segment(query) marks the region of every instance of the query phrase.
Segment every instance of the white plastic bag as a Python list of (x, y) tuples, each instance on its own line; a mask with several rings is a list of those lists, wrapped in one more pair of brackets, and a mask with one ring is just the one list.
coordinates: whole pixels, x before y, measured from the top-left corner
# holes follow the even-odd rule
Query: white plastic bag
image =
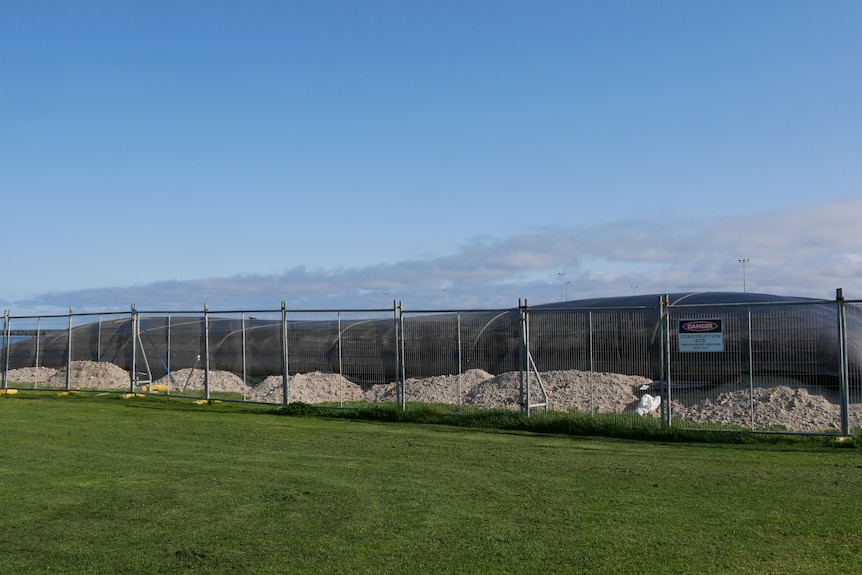
[(652, 396), (649, 394), (644, 394), (641, 398), (639, 404), (634, 410), (637, 414), (642, 416), (656, 410), (661, 404), (661, 396)]

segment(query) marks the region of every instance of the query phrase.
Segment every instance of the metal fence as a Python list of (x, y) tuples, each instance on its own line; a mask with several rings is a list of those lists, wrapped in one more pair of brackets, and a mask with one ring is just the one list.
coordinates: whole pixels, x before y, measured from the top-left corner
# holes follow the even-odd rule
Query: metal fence
[(835, 301), (695, 305), (673, 304), (657, 297), (654, 305), (630, 307), (527, 306), (495, 310), (406, 310), (398, 303), (390, 309), (362, 310), (269, 310), (160, 312), (131, 309), (126, 312), (32, 316), (4, 314), (1, 340), (3, 389), (76, 390), (128, 393), (160, 393), (205, 400), (245, 401), (275, 404), (300, 402), (341, 406), (358, 402), (395, 402), (403, 408), (415, 403), (444, 404), (456, 409), (495, 408), (533, 412), (607, 414), (635, 427), (657, 419), (662, 425), (696, 429), (743, 429), (761, 432), (843, 434), (862, 433), (862, 303), (844, 301), (840, 294)]
[[(665, 316), (666, 385), (662, 391), (666, 400), (663, 415), (676, 425), (700, 428), (725, 428), (729, 426), (762, 431), (846, 434), (862, 425), (860, 402), (860, 308), (858, 303), (847, 303), (840, 299), (834, 302), (812, 302), (762, 305), (670, 306)], [(687, 325), (717, 326), (712, 343), (706, 340), (698, 346), (696, 337), (686, 330)], [(846, 321), (846, 311), (854, 315), (852, 321)]]

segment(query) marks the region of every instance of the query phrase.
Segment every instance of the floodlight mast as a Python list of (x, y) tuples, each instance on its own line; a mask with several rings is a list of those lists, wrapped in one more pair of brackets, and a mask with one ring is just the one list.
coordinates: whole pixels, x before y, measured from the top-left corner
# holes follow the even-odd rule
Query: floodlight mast
[(743, 259), (739, 259), (738, 261), (742, 264), (743, 284), (743, 293), (746, 293), (746, 264), (751, 261), (748, 257)]

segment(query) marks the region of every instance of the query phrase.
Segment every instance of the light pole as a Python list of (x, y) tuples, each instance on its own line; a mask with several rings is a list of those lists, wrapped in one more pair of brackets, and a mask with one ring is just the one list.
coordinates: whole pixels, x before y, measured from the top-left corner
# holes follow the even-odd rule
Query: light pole
[(739, 259), (738, 261), (742, 264), (743, 282), (743, 291), (745, 294), (746, 290), (746, 264), (751, 260), (747, 258), (743, 259)]
[(560, 301), (564, 301), (564, 286), (563, 279), (565, 275), (565, 272), (558, 272), (558, 274), (560, 278)]
[(632, 285), (631, 287), (633, 295), (636, 295), (636, 291), (638, 287), (637, 285)]
[(565, 284), (565, 300), (568, 300), (568, 288), (570, 283), (571, 283), (570, 281), (566, 281)]

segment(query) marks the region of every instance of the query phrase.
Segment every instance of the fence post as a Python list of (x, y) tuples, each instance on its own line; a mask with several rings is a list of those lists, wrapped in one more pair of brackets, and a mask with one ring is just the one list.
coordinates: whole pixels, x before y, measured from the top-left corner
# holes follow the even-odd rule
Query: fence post
[(849, 436), (849, 400), (848, 367), (847, 336), (845, 300), (842, 287), (836, 290), (836, 300), (838, 316), (838, 326), (839, 364), (838, 368), (839, 378), (841, 431), (842, 436)]
[(406, 362), (405, 347), (403, 302), (399, 300), (397, 306), (397, 325), (400, 327), (396, 330), (400, 337), (400, 360), (401, 368), (398, 377), (398, 381), (396, 386), (398, 403), (401, 410), (406, 410)]
[(336, 312), (337, 320), (337, 342), (338, 356), (338, 368), (339, 382), (341, 382), (343, 377), (343, 366), (342, 343), (342, 325), (341, 312), (340, 310)]
[(594, 399), (595, 385), (595, 370), (594, 347), (594, 337), (593, 314), (592, 309), (588, 313), (589, 347), (589, 366), (590, 376), (589, 389), (590, 397), (589, 402), (591, 415), (597, 412)]
[[(165, 366), (169, 382), (175, 384), (175, 382), (172, 374), (171, 363), (171, 315), (170, 312), (167, 316), (165, 339), (166, 337)], [(175, 389), (179, 386), (174, 385)]]
[(204, 305), (204, 380), (204, 396), (208, 401), (210, 398), (209, 373), (210, 360), (209, 339), (209, 314), (208, 305), (206, 302)]
[(241, 352), (242, 364), (242, 376), (244, 388), (243, 397), (244, 401), (246, 398), (246, 393), (245, 391), (248, 385), (247, 376), (247, 329), (245, 311), (241, 315), (241, 326), (242, 342), (241, 340), (242, 348)]
[(69, 311), (69, 316), (67, 340), (67, 359), (65, 383), (66, 392), (70, 390), (70, 374), (72, 358), (72, 334), (73, 314), (73, 310), (70, 306)]
[(406, 409), (406, 401), (404, 393), (404, 384), (406, 372), (404, 351), (403, 322), (403, 317), (402, 302), (398, 300), (393, 300), (394, 350), (395, 348), (395, 380), (396, 402), (401, 410)]
[(136, 376), (136, 361), (137, 339), (137, 317), (136, 304), (131, 304), (130, 319), (130, 333), (131, 351), (130, 374), (130, 385), (129, 392), (134, 393), (135, 384), (137, 379)]
[(289, 404), (289, 357), (287, 319), (286, 301), (281, 301), (281, 328), (282, 350), (282, 401), (283, 405)]
[(670, 307), (669, 296), (665, 295), (664, 297), (660, 297), (659, 305), (660, 309), (660, 322), (664, 337), (661, 338), (663, 351), (662, 356), (664, 385), (665, 383), (662, 414), (662, 428), (672, 426), (671, 389), (671, 345), (670, 322)]
[(748, 349), (748, 357), (749, 371), (748, 376), (749, 382), (750, 416), (750, 430), (754, 432), (755, 426), (755, 412), (754, 389), (753, 378), (754, 368), (753, 364), (754, 360), (753, 351), (753, 341), (752, 318), (751, 308), (748, 306), (747, 311)]
[(458, 398), (459, 412), (461, 412), (463, 408), (462, 389), (462, 376), (463, 372), (462, 355), (461, 326), (461, 313), (459, 310), (456, 317), (458, 361)]
[[(36, 325), (36, 338), (34, 358), (34, 367), (38, 369), (40, 367), (39, 362), (40, 345), (41, 335), (41, 317), (38, 317)], [(35, 389), (35, 382), (34, 387)]]
[(10, 335), (11, 334), (10, 325), (10, 310), (4, 310), (4, 362), (2, 374), (2, 388), (7, 390), (8, 380), (8, 376), (7, 376), (9, 361)]
[(522, 304), (520, 298), (518, 303), (520, 324), (519, 327), (519, 399), (521, 415), (529, 417), (530, 392), (529, 387), (528, 341), (527, 326), (528, 317), (527, 314), (527, 300), (525, 299)]

